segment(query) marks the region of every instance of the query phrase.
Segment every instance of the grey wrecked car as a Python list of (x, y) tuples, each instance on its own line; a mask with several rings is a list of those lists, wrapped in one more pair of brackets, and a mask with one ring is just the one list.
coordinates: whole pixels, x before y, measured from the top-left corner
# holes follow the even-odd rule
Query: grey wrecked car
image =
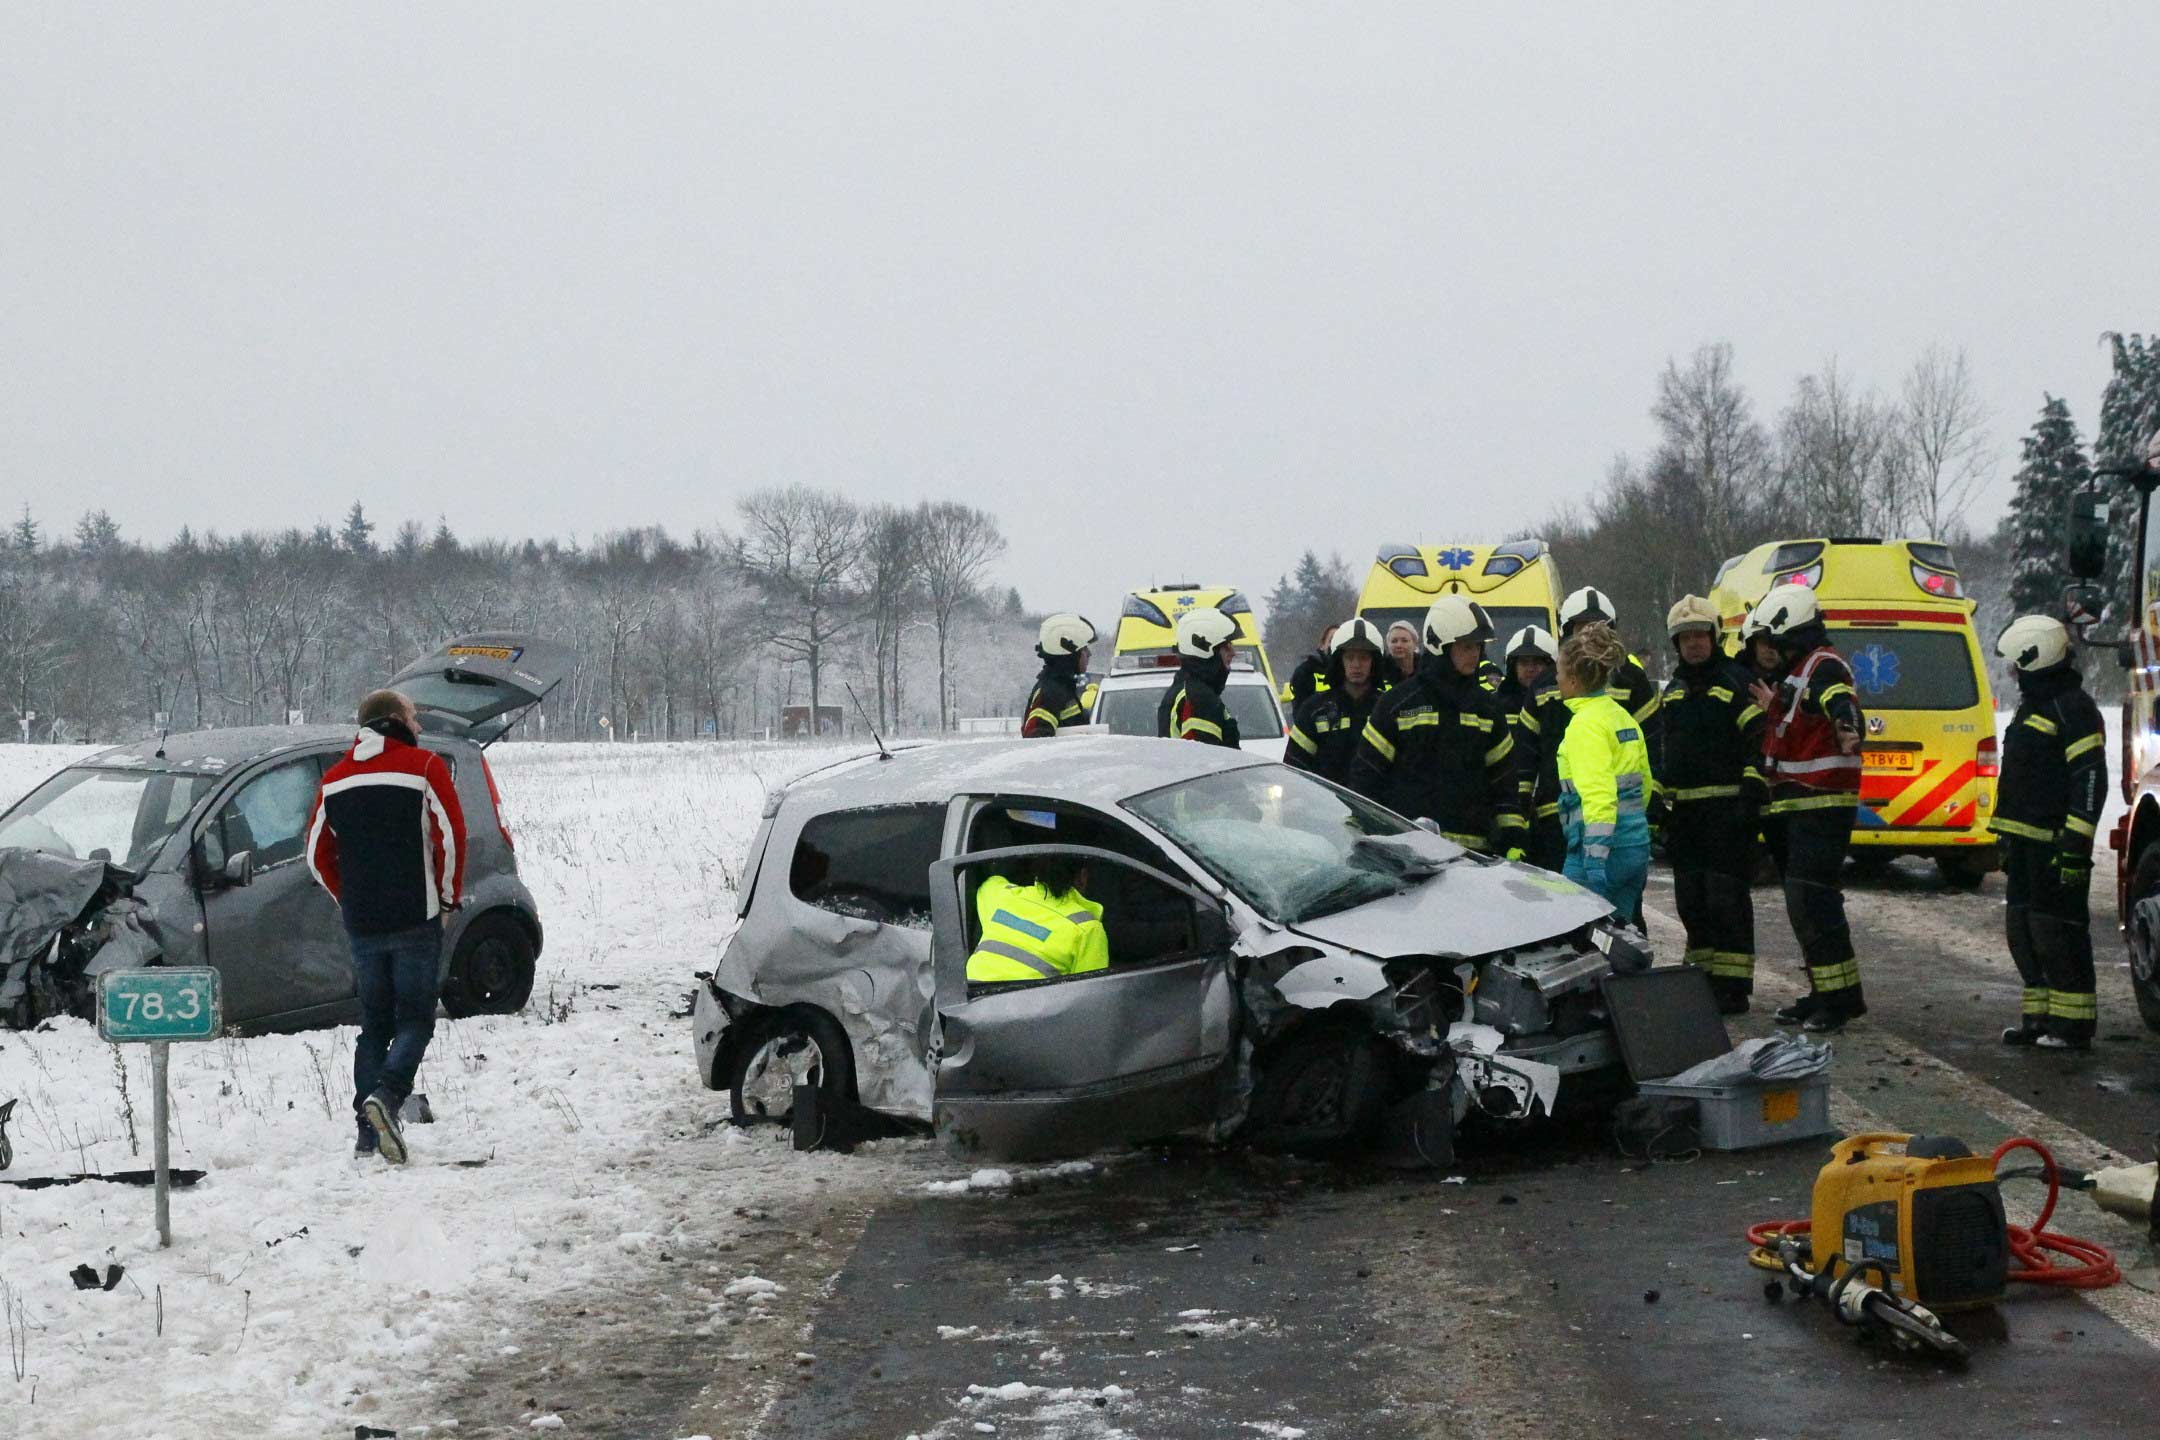
[[(1551, 1109), (1562, 1082), (1618, 1073), (1619, 1052), (1600, 1005), (1599, 980), (1649, 961), (1596, 896), (1552, 874), (1473, 854), (1363, 798), (1271, 761), (1215, 747), (1110, 737), (938, 745), (846, 760), (769, 795), (739, 891), (739, 925), (692, 1007), (696, 1063), (707, 1086), (728, 1091), (735, 1120), (792, 1119), (804, 1145), (852, 1115), (931, 1128), (955, 1151), (1034, 1159), (1186, 1134), (1313, 1150), (1369, 1145), (1408, 1163), (1445, 1163), (1470, 1111), (1512, 1121)], [(973, 893), (983, 878), (1058, 852), (1086, 858), (1089, 897), (1104, 905), (1109, 969), (1036, 982), (970, 986), (965, 969), (979, 931)]]
[[(0, 891), (9, 900), (0, 924), (0, 1022), (23, 1027), (53, 1013), (90, 1014), (97, 973), (125, 964), (209, 965), (219, 970), (228, 1024), (242, 1031), (291, 1030), (356, 1021), (359, 1013), (346, 942), (335, 904), (307, 870), (304, 830), (323, 772), (351, 745), (352, 725), (237, 728), (176, 734), (108, 749), (59, 771), (0, 815)], [(572, 663), (566, 648), (502, 633), (458, 637), (391, 679), (419, 709), (423, 743), (449, 760), (468, 829), (465, 904), (445, 918), (443, 1006), (453, 1015), (518, 1010), (528, 999), (544, 935), (534, 898), (518, 876), (514, 850), (500, 820), (483, 750), (542, 698)]]

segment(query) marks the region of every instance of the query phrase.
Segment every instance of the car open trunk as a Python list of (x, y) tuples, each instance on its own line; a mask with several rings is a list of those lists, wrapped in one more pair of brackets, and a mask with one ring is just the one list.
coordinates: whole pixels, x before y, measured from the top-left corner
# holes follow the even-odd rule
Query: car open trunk
[(567, 645), (507, 632), (486, 632), (456, 637), (395, 675), (387, 684), (412, 699), (425, 730), (457, 736), (486, 747), (505, 733), (566, 676), (576, 663), (576, 653)]

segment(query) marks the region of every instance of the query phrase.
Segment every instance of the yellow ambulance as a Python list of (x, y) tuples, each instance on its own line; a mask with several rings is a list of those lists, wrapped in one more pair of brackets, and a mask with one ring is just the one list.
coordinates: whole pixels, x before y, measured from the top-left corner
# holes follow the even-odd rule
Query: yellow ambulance
[(1860, 810), (1852, 839), (1856, 857), (1930, 856), (1948, 884), (1974, 887), (1997, 863), (1987, 826), (2000, 766), (1994, 707), (1985, 661), (1952, 552), (1942, 543), (1906, 539), (1794, 539), (1769, 542), (1724, 563), (1710, 591), (1732, 648), (1748, 611), (1776, 584), (1801, 583), (1817, 589), (1829, 638), (1851, 667), (1867, 722)]
[(1248, 599), (1233, 587), (1180, 582), (1129, 592), (1123, 603), (1114, 639), (1111, 671), (1117, 672), (1176, 667), (1180, 662), (1175, 650), (1174, 628), (1179, 615), (1194, 608), (1213, 607), (1231, 617), (1237, 623), (1237, 634), (1232, 643), (1236, 651), (1247, 652), (1271, 690), (1277, 685), (1262, 642), (1260, 628)]
[(1498, 544), (1389, 544), (1381, 546), (1364, 585), (1358, 607), (1360, 615), (1384, 631), (1399, 619), (1418, 627), (1434, 599), (1443, 594), (1462, 594), (1481, 604), (1490, 613), (1496, 633), (1487, 648), (1488, 657), (1498, 663), (1507, 640), (1518, 628), (1532, 624), (1558, 635), (1557, 611), (1563, 592), (1553, 557), (1541, 539), (1521, 539)]

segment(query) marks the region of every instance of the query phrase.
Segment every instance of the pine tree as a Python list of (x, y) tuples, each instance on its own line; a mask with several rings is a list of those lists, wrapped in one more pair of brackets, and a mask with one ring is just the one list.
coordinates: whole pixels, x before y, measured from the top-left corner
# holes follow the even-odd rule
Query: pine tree
[(340, 535), (340, 541), (349, 552), (359, 555), (374, 554), (375, 546), (372, 536), (376, 527), (374, 523), (366, 518), (362, 504), (356, 499), (347, 514)]
[(77, 548), (87, 554), (97, 554), (118, 543), (120, 537), (119, 526), (104, 509), (84, 512), (75, 528), (75, 541)]
[[(2111, 343), (2114, 373), (2104, 391), (2093, 452), (2104, 464), (2135, 463), (2160, 427), (2160, 335), (2114, 334), (2107, 337)], [(2117, 616), (2130, 593), (2130, 576), (2137, 536), (2136, 520), (2139, 496), (2131, 485), (2116, 483), (2110, 486), (2110, 538), (2106, 571), (2099, 583), (2110, 600), (2111, 614)]]
[(2005, 523), (2012, 551), (2011, 603), (2016, 614), (2053, 613), (2070, 578), (2063, 569), (2063, 529), (2070, 496), (2090, 482), (2090, 469), (2066, 401), (2048, 394), (2038, 419), (2022, 442), (2020, 466), (2014, 477), (2014, 491)]
[(41, 547), (41, 531), (31, 512), (29, 505), (26, 501), (22, 508), (20, 519), (10, 528), (10, 539), (12, 547), (25, 554), (35, 553)]

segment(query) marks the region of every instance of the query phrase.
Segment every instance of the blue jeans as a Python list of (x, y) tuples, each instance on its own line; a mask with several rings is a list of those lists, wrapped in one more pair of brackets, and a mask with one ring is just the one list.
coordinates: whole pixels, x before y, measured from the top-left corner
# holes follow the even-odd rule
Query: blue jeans
[(353, 1055), (354, 1107), (357, 1116), (366, 1097), (378, 1091), (399, 1107), (411, 1092), (419, 1066), (434, 1029), (442, 935), (440, 919), (407, 930), (368, 935), (348, 933), (356, 986), (363, 1016)]
[(1565, 877), (1592, 889), (1608, 902), (1623, 920), (1633, 924), (1639, 914), (1650, 864), (1650, 847), (1646, 845), (1615, 845), (1604, 862), (1603, 884), (1592, 885), (1585, 856), (1580, 848), (1571, 848), (1566, 858), (1563, 873)]

